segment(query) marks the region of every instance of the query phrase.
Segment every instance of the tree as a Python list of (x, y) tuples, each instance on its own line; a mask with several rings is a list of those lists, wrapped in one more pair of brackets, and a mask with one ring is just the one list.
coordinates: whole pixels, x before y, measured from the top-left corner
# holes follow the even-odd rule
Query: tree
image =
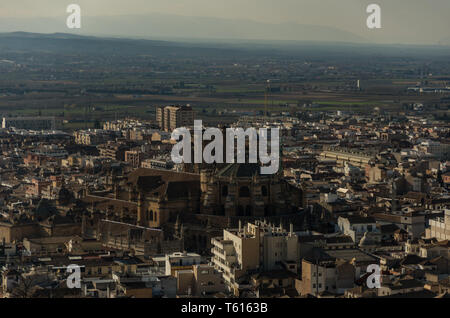
[(25, 276), (21, 275), (19, 279), (18, 283), (13, 289), (11, 293), (11, 298), (31, 298), (35, 290), (35, 286), (37, 285), (37, 280), (35, 277), (31, 276)]

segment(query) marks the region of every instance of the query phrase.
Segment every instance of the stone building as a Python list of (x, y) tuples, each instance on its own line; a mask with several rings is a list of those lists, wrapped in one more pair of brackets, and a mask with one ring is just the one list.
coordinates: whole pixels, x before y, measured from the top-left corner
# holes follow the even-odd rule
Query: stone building
[(109, 190), (103, 193), (88, 193), (84, 200), (91, 210), (103, 213), (111, 220), (152, 228), (163, 228), (165, 239), (183, 239), (185, 249), (204, 252), (209, 250), (211, 238), (220, 234), (222, 229), (235, 225), (239, 220), (248, 221), (264, 217), (272, 221), (288, 223), (293, 222), (304, 202), (303, 191), (287, 182), (279, 175), (259, 175), (259, 166), (248, 164), (228, 164), (214, 170), (201, 169), (201, 173), (190, 173), (153, 169), (139, 168), (124, 176), (116, 176), (111, 183)]
[(279, 174), (269, 175), (260, 174), (260, 166), (257, 164), (230, 164), (221, 169), (213, 170), (202, 170), (200, 179), (201, 183), (201, 193), (202, 213), (204, 214), (236, 217), (263, 217), (287, 214), (295, 211), (298, 207), (302, 207), (303, 203), (303, 191), (286, 182)]

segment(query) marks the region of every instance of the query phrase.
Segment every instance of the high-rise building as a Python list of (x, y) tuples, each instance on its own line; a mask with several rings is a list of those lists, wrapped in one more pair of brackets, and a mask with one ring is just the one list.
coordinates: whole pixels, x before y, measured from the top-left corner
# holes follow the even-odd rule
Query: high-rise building
[(193, 126), (194, 122), (194, 112), (191, 106), (187, 105), (188, 106), (173, 106), (157, 107), (156, 112), (156, 119), (159, 126), (161, 130), (168, 131), (172, 131), (177, 128), (184, 127)]
[(254, 224), (250, 223), (243, 227), (240, 224), (238, 229), (223, 230), (223, 237), (213, 238), (211, 242), (213, 246), (211, 250), (213, 255), (212, 262), (217, 270), (223, 273), (223, 277), (226, 285), (230, 291), (236, 292), (239, 288), (239, 279), (247, 273), (252, 272), (267, 271), (279, 269), (280, 263), (294, 263), (299, 260), (298, 239), (297, 235), (293, 231), (293, 226), (287, 231), (281, 226), (277, 227), (271, 224), (261, 221), (256, 221)]
[(158, 125), (161, 129), (162, 130), (164, 130), (164, 106), (160, 106), (156, 107), (156, 121)]

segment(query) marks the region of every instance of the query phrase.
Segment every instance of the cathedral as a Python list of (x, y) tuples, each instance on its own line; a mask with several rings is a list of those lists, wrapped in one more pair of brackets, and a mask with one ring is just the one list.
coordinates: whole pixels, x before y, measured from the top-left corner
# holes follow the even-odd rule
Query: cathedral
[(291, 185), (282, 178), (280, 174), (268, 175), (260, 174), (260, 166), (257, 164), (229, 164), (220, 169), (208, 170), (202, 170), (200, 174), (201, 190), (201, 214), (216, 215), (230, 217), (264, 217), (281, 215), (293, 213), (303, 205), (303, 191)]
[(106, 215), (107, 219), (148, 228), (163, 228), (165, 239), (183, 240), (189, 249), (199, 251), (208, 249), (210, 238), (221, 233), (222, 228), (235, 226), (239, 220), (249, 221), (263, 218), (275, 221), (292, 222), (304, 204), (304, 191), (286, 181), (280, 173), (269, 175), (260, 174), (260, 166), (256, 164), (226, 164), (219, 166), (200, 167), (199, 173), (192, 173), (140, 168), (126, 174), (112, 178), (109, 193), (98, 194), (94, 193), (87, 193), (84, 199), (93, 212), (96, 211)]

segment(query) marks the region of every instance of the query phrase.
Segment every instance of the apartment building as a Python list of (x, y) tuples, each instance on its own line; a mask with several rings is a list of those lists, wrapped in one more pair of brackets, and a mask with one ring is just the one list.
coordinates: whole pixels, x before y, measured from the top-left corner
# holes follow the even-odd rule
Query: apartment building
[(298, 238), (296, 234), (294, 234), (292, 224), (288, 232), (281, 226), (277, 227), (263, 221), (256, 221), (254, 224), (250, 223), (243, 227), (239, 223), (239, 228), (224, 230), (223, 237), (212, 239), (212, 262), (215, 268), (223, 273), (223, 278), (228, 289), (236, 293), (239, 288), (240, 278), (245, 274), (273, 270), (281, 268), (281, 263), (291, 262), (295, 262), (299, 259)]
[(165, 255), (165, 274), (169, 276), (175, 276), (177, 271), (184, 270), (191, 270), (193, 265), (201, 264), (201, 256), (195, 253), (179, 252), (174, 253)]
[(206, 264), (202, 264), (198, 265), (193, 265), (191, 270), (180, 270), (176, 272), (177, 282), (177, 295), (187, 295), (204, 296), (222, 292), (224, 292), (225, 288), (222, 276), (213, 266)]
[(108, 159), (123, 161), (125, 160), (125, 153), (128, 149), (128, 147), (122, 144), (116, 143), (109, 141), (108, 142), (108, 143), (101, 145), (97, 147), (99, 151), (101, 157), (110, 158)]
[(425, 230), (425, 218), (424, 214), (419, 211), (414, 211), (408, 208), (401, 211), (395, 212), (395, 214), (381, 213), (377, 213), (373, 215), (378, 225), (395, 224), (401, 229), (407, 231), (410, 238), (420, 238), (424, 234)]
[(445, 209), (444, 216), (442, 217), (438, 217), (429, 220), (429, 227), (425, 229), (425, 237), (428, 238), (435, 238), (439, 240), (450, 240), (450, 209)]
[(315, 260), (306, 258), (302, 262), (302, 278), (300, 286), (300, 293), (303, 295), (318, 295), (325, 292), (336, 294), (343, 294), (348, 289), (353, 287), (356, 275), (355, 268), (349, 261), (337, 260), (332, 258), (328, 259), (319, 259)]
[(363, 168), (365, 169), (366, 165), (370, 164), (375, 161), (376, 153), (372, 151), (365, 151), (353, 149), (344, 148), (328, 146), (320, 153), (320, 158), (324, 160), (336, 160), (336, 163), (341, 166), (344, 166), (344, 163), (348, 163), (357, 167)]
[(156, 112), (156, 120), (161, 130), (165, 131), (170, 132), (179, 127), (184, 127), (193, 126), (194, 122), (194, 112), (191, 106), (188, 105), (184, 106), (173, 106), (157, 107)]
[(115, 137), (119, 136), (119, 134), (114, 132), (112, 133), (108, 131), (97, 129), (90, 129), (86, 130), (82, 130), (76, 131), (74, 133), (75, 142), (76, 144), (87, 145), (98, 145), (114, 139)]
[(130, 151), (125, 151), (125, 161), (129, 163), (132, 167), (136, 168), (140, 167), (142, 159), (143, 159), (144, 155), (142, 152), (135, 150), (128, 150)]

